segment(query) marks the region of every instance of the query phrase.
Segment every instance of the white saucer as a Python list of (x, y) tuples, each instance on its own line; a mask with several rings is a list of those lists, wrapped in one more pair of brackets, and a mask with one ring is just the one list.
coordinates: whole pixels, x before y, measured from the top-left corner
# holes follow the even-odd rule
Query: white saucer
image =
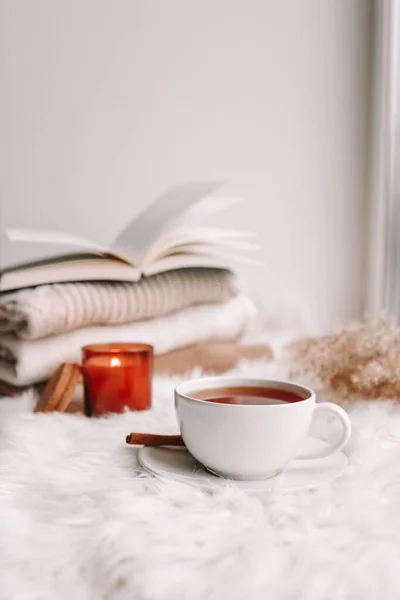
[[(232, 485), (249, 492), (262, 492), (278, 490), (285, 493), (300, 490), (316, 488), (338, 477), (348, 465), (348, 460), (344, 452), (339, 452), (329, 457), (321, 459), (297, 460), (292, 461), (283, 473), (270, 479), (258, 481), (237, 481), (223, 479), (210, 473), (198, 462), (192, 456), (185, 448), (143, 447), (138, 452), (139, 462), (143, 468), (159, 476), (166, 476), (180, 481), (184, 481), (203, 488), (214, 488), (219, 485)], [(304, 449), (308, 451), (326, 446), (326, 442), (318, 438), (309, 436)]]

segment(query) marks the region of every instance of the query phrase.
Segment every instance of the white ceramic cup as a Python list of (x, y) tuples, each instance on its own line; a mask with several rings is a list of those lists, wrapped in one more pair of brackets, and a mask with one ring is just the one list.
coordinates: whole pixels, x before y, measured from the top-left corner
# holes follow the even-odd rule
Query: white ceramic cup
[[(323, 458), (341, 450), (346, 444), (350, 436), (351, 426), (350, 419), (343, 409), (332, 403), (316, 403), (315, 393), (305, 386), (290, 382), (270, 380), (226, 377), (208, 377), (183, 382), (175, 389), (175, 405), (180, 431), (186, 446), (191, 454), (211, 472), (227, 478), (241, 480), (255, 480), (269, 478), (284, 470), (290, 461), (296, 458), (301, 459)], [(203, 390), (230, 387), (264, 387), (290, 391), (303, 399), (295, 402), (255, 405), (225, 404), (192, 398), (191, 393)], [(303, 454), (301, 451), (309, 430), (312, 418), (317, 411), (327, 411), (336, 417), (342, 429), (337, 441), (312, 454)]]

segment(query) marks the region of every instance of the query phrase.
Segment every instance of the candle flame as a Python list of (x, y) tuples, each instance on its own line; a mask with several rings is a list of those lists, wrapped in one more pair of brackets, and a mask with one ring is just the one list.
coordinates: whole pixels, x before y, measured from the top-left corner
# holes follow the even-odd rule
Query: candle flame
[(113, 367), (121, 366), (120, 360), (119, 359), (114, 357), (115, 358), (112, 358), (110, 362), (110, 366)]

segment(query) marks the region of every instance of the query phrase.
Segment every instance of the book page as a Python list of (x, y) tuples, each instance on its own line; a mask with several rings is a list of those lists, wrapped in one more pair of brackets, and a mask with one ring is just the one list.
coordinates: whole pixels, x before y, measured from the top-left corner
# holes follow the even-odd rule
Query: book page
[(256, 237), (254, 233), (214, 228), (196, 227), (198, 228), (181, 228), (167, 232), (156, 240), (147, 254), (144, 263), (146, 265), (163, 257), (169, 254), (175, 253), (178, 246), (184, 249), (190, 246), (192, 254), (194, 246), (205, 247), (209, 248), (206, 253), (216, 252), (216, 247), (235, 248), (243, 250), (256, 250), (259, 246), (251, 241)]
[(157, 262), (146, 265), (143, 269), (143, 274), (146, 276), (150, 276), (155, 274), (183, 268), (193, 268), (197, 267), (206, 268), (204, 267), (214, 268), (229, 269), (231, 266), (228, 260), (218, 258), (214, 256), (204, 256), (197, 254), (192, 255), (188, 254), (182, 255), (174, 255), (166, 257)]
[(61, 246), (67, 246), (73, 248), (75, 254), (77, 250), (89, 250), (96, 254), (103, 256), (107, 256), (116, 260), (132, 265), (134, 265), (123, 256), (94, 242), (66, 232), (45, 230), (21, 229), (10, 229), (6, 231), (7, 238), (11, 241), (32, 244), (45, 244)]
[(48, 260), (3, 271), (0, 281), (0, 292), (16, 289), (58, 282), (97, 281), (129, 281), (134, 282), (140, 279), (141, 273), (130, 265), (100, 256), (72, 256), (59, 257), (58, 261)]
[(6, 231), (6, 235), (9, 240), (15, 242), (36, 243), (60, 244), (74, 247), (75, 248), (85, 248), (90, 249), (96, 252), (102, 253), (103, 249), (99, 245), (84, 238), (66, 232), (45, 230), (27, 229), (15, 229), (13, 228)]
[(146, 265), (142, 270), (144, 275), (149, 276), (154, 274), (178, 269), (198, 267), (205, 268), (213, 268), (232, 269), (234, 264), (245, 263), (256, 265), (262, 264), (259, 261), (245, 258), (241, 256), (236, 256), (232, 254), (220, 255), (215, 253), (209, 254), (189, 253), (183, 252), (165, 257), (153, 263)]
[(221, 181), (189, 183), (179, 185), (166, 192), (135, 218), (117, 237), (112, 245), (112, 250), (139, 265), (142, 263), (152, 243), (175, 221), (181, 218), (204, 198), (221, 187), (225, 183)]
[[(195, 253), (199, 254), (199, 261), (202, 262), (201, 256), (207, 256), (208, 265), (213, 254), (217, 254), (219, 259), (224, 250), (235, 248), (238, 252), (255, 248), (249, 241), (254, 235), (249, 233), (213, 228), (198, 227), (201, 221), (227, 208), (242, 199), (235, 197), (209, 197), (224, 184), (220, 181), (182, 184), (175, 187), (156, 200), (136, 218), (119, 234), (110, 248), (105, 248), (97, 243), (73, 234), (60, 231), (25, 229), (11, 229), (7, 231), (8, 239), (14, 242), (48, 245), (54, 254), (48, 258), (55, 260), (54, 247), (58, 246), (71, 248), (71, 253), (84, 250), (140, 268), (159, 261), (169, 255), (181, 256), (191, 257), (189, 262), (193, 263)], [(190, 228), (191, 223), (196, 226)]]
[(168, 191), (154, 202), (129, 224), (117, 237), (110, 248), (105, 248), (97, 243), (76, 235), (61, 231), (11, 228), (6, 233), (7, 238), (12, 242), (41, 245), (48, 245), (55, 259), (55, 247), (60, 255), (59, 247), (68, 247), (75, 252), (85, 250), (123, 262), (140, 267), (150, 247), (172, 223), (185, 221), (185, 216), (192, 212), (191, 218), (200, 220), (205, 217), (228, 206), (238, 198), (215, 198), (207, 204), (200, 206), (202, 200), (222, 186), (224, 182), (220, 181), (209, 182), (189, 183), (179, 185)]
[(201, 200), (184, 214), (181, 218), (177, 218), (174, 223), (174, 229), (184, 225), (186, 226), (194, 224), (198, 226), (205, 220), (209, 220), (214, 215), (227, 210), (234, 205), (244, 201), (243, 197), (208, 196)]

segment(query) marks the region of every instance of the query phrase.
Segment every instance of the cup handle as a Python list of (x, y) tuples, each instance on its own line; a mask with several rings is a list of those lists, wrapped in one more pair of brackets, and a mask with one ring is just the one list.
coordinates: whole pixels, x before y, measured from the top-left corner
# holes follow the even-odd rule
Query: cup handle
[(342, 428), (342, 433), (338, 441), (325, 448), (311, 452), (302, 452), (295, 458), (300, 459), (308, 459), (325, 458), (341, 450), (347, 443), (350, 437), (351, 431), (351, 425), (350, 418), (344, 410), (336, 404), (328, 402), (317, 403), (314, 409), (313, 418), (317, 410), (318, 411), (324, 411), (332, 414), (340, 421)]

